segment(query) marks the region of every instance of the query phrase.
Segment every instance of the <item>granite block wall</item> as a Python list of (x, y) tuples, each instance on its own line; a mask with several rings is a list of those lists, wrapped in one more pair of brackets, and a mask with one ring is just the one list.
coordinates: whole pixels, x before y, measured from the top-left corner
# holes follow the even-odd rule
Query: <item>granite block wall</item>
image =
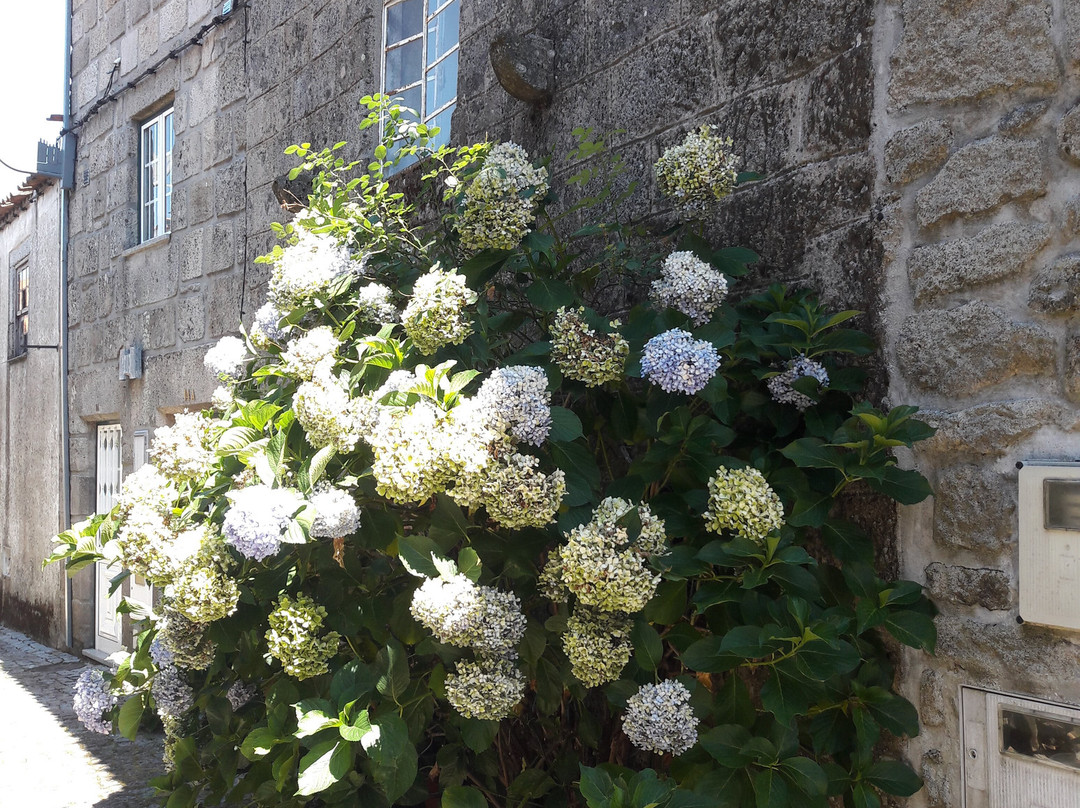
[[(929, 477), (937, 494), (930, 502), (902, 510), (899, 537), (903, 574), (924, 583), (940, 608), (938, 655), (908, 654), (903, 678), (906, 695), (919, 706), (925, 730), (908, 751), (928, 784), (913, 803), (937, 807), (962, 805), (959, 689), (963, 684), (1077, 703), (1080, 693), (1075, 673), (1080, 656), (1077, 634), (1018, 622), (1017, 462), (1033, 459), (1073, 460), (1080, 456), (1077, 361), (1080, 172), (1075, 121), (1080, 117), (1080, 66), (1076, 36), (1080, 7), (1068, 0), (1017, 3), (1006, 0), (901, 0), (880, 3), (874, 37), (875, 87), (873, 153), (877, 168), (874, 190), (886, 281), (883, 304), (891, 401), (919, 403), (939, 433), (907, 459)], [(970, 792), (967, 805), (983, 805), (987, 795)]]

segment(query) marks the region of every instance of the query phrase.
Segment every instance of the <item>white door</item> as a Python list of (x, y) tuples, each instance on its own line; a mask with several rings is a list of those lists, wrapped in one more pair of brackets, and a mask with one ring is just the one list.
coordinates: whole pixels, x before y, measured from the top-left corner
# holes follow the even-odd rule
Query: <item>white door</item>
[[(152, 586), (142, 575), (132, 574), (129, 580), (129, 591), (128, 598), (145, 606), (152, 610), (153, 600)], [(137, 470), (148, 461), (148, 433), (144, 429), (133, 433), (133, 471)]]
[[(104, 562), (97, 562), (96, 567), (95, 609), (96, 617), (95, 649), (106, 655), (125, 650), (122, 641), (122, 617), (115, 612), (121, 601), (122, 594), (119, 589), (110, 596), (110, 579), (121, 571), (119, 566), (110, 567)], [(98, 425), (97, 430), (97, 484), (96, 509), (98, 513), (106, 513), (112, 509), (120, 487), (122, 472), (121, 450), (122, 436), (120, 425)]]

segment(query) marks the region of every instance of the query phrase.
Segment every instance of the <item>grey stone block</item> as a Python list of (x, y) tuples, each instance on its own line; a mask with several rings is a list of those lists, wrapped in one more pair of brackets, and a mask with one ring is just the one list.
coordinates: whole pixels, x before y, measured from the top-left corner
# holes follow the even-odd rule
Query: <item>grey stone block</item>
[(223, 222), (213, 225), (210, 229), (210, 240), (205, 251), (205, 273), (209, 274), (222, 271), (231, 267), (235, 264), (234, 226), (232, 222)]
[(1060, 121), (1057, 128), (1058, 144), (1062, 156), (1074, 163), (1080, 164), (1080, 105), (1077, 105), (1067, 112)]
[(1067, 314), (1075, 312), (1080, 306), (1080, 253), (1072, 253), (1058, 258), (1053, 263), (1039, 271), (1031, 283), (1029, 294), (1029, 305), (1033, 310), (1047, 314)]
[(939, 166), (945, 161), (952, 138), (951, 127), (944, 121), (931, 119), (902, 130), (893, 135), (886, 144), (884, 156), (886, 176), (892, 184), (905, 184)]
[(1066, 336), (1065, 346), (1064, 365), (1062, 377), (1063, 391), (1068, 399), (1076, 403), (1080, 403), (1080, 333), (1073, 331)]
[(203, 296), (197, 294), (192, 296), (181, 299), (178, 304), (177, 319), (177, 330), (179, 338), (184, 342), (195, 342), (203, 340), (205, 334), (206, 318), (206, 302)]
[(1041, 143), (1033, 140), (1017, 141), (994, 137), (969, 144), (952, 155), (936, 177), (917, 194), (916, 200), (918, 221), (924, 228), (950, 216), (967, 216), (991, 211), (1012, 200), (1035, 198), (1045, 193), (1048, 181), (1046, 157)]
[(934, 501), (934, 541), (946, 548), (975, 551), (990, 561), (996, 560), (1013, 539), (1016, 520), (1016, 480), (983, 465), (961, 464), (942, 469), (937, 476)]
[(1015, 223), (1005, 223), (987, 227), (974, 236), (916, 248), (908, 259), (908, 271), (917, 301), (923, 302), (941, 296), (1000, 281), (1019, 274), (1050, 239), (1053, 230), (1047, 225), (1027, 225)]
[(951, 397), (966, 396), (1018, 376), (1047, 374), (1052, 371), (1055, 363), (1055, 341), (1053, 335), (1042, 326), (1011, 321), (1004, 311), (977, 300), (952, 310), (920, 312), (907, 318), (901, 329), (896, 348), (900, 369), (907, 380), (920, 389)]
[(805, 146), (808, 150), (821, 154), (837, 154), (864, 147), (870, 135), (873, 85), (865, 79), (872, 74), (872, 53), (869, 41), (841, 54), (818, 70), (810, 79), (804, 130)]
[(1062, 210), (1062, 226), (1063, 234), (1066, 238), (1071, 239), (1080, 235), (1080, 195), (1073, 197), (1066, 202)]
[(925, 668), (921, 674), (919, 692), (919, 712), (921, 722), (926, 726), (942, 726), (945, 722), (945, 700), (942, 692), (941, 675), (931, 668)]
[(927, 586), (935, 600), (944, 601), (970, 606), (981, 606), (990, 610), (1003, 610), (1009, 608), (1012, 603), (1009, 577), (999, 569), (979, 569), (946, 565), (935, 561), (925, 568)]
[(1045, 2), (1018, 3), (1013, 0), (970, 0), (966, 2), (944, 3), (939, 0), (903, 0), (903, 36), (891, 58), (892, 74), (888, 89), (891, 105), (902, 108), (915, 104), (939, 102), (954, 103), (1023, 87), (1055, 87), (1061, 79), (1052, 30), (1052, 17)]
[(1058, 400), (1046, 398), (1027, 398), (980, 404), (953, 411), (923, 410), (919, 417), (937, 429), (937, 434), (919, 444), (921, 451), (953, 458), (960, 454), (997, 457), (1010, 453), (1018, 443), (1043, 429), (1061, 432), (1071, 432), (1080, 428), (1080, 417), (1074, 409)]
[(1020, 134), (1032, 128), (1050, 108), (1051, 104), (1047, 99), (1020, 105), (1001, 118), (998, 125), (999, 131), (1009, 134)]
[(243, 287), (243, 280), (239, 274), (233, 274), (215, 279), (210, 286), (209, 303), (209, 326), (211, 339), (237, 332), (241, 321), (241, 295)]

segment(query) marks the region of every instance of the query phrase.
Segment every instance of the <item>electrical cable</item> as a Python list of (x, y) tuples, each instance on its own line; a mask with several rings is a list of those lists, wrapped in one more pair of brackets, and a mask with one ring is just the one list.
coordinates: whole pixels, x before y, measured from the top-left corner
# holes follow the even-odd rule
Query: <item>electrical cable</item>
[(20, 174), (29, 175), (35, 173), (35, 171), (23, 170), (18, 169), (12, 166), (1, 159), (0, 160), (0, 164), (6, 168), (12, 171)]

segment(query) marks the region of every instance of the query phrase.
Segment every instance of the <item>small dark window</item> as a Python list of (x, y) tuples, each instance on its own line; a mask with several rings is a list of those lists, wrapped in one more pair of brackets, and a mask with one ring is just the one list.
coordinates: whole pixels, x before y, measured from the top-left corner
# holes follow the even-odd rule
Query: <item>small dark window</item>
[(11, 339), (9, 345), (9, 357), (14, 358), (25, 354), (28, 345), (29, 311), (29, 260), (25, 259), (13, 266), (12, 279), (13, 303), (11, 327)]

